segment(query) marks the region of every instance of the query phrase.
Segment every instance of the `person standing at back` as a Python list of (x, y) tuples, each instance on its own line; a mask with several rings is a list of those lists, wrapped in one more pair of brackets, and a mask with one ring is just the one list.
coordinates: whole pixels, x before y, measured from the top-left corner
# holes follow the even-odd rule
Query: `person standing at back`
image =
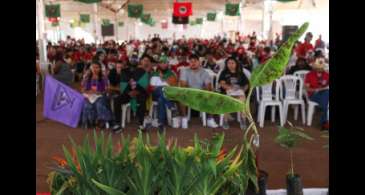
[[(205, 90), (212, 91), (213, 87), (212, 80), (208, 72), (202, 68), (197, 55), (191, 55), (189, 58), (190, 62), (190, 66), (182, 71), (181, 74), (179, 83), (180, 87), (185, 87)], [(188, 108), (184, 105), (180, 104), (180, 107), (182, 116), (181, 125), (184, 129), (188, 128), (187, 109)], [(218, 126), (215, 121), (212, 115), (207, 114), (207, 126), (211, 128), (217, 128)]]

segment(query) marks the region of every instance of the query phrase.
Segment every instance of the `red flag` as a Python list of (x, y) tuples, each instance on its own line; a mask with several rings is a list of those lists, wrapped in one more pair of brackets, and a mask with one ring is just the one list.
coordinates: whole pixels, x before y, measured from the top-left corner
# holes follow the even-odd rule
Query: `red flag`
[(173, 15), (175, 16), (184, 17), (191, 16), (192, 14), (192, 3), (190, 2), (174, 2), (174, 8)]

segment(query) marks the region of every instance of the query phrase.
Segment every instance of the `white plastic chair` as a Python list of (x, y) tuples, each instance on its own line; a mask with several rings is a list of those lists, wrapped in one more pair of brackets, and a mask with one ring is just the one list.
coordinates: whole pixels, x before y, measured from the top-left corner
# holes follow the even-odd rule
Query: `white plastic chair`
[[(256, 87), (256, 95), (257, 101), (259, 104), (257, 120), (259, 122), (259, 126), (262, 128), (264, 125), (265, 113), (267, 105), (272, 107), (271, 114), (271, 118), (272, 122), (275, 122), (275, 106), (279, 107), (280, 125), (282, 127), (284, 123), (283, 106), (279, 99), (280, 84), (279, 83), (277, 79), (276, 81), (270, 84), (264, 85), (265, 86)], [(274, 83), (276, 84), (275, 87), (275, 95), (274, 95), (272, 90), (273, 88)]]
[(302, 79), (303, 81), (304, 82), (306, 74), (311, 71), (307, 70), (300, 70), (295, 72), (294, 71), (294, 76), (296, 76)]
[[(154, 116), (154, 109), (158, 106), (158, 102), (157, 101), (153, 101), (149, 110), (149, 117), (150, 115), (151, 119), (154, 119), (158, 117), (156, 116)], [(172, 115), (171, 110), (166, 107), (167, 121), (169, 126), (172, 126)]]
[[(279, 80), (280, 85), (282, 85), (281, 87), (281, 91), (280, 95), (283, 102), (284, 116), (284, 121), (286, 121), (289, 107), (289, 105), (299, 105), (301, 106), (302, 116), (302, 121), (304, 125), (305, 123), (305, 103), (303, 97), (303, 80), (300, 78), (296, 76), (288, 75), (284, 75), (286, 76), (282, 76)], [(298, 114), (294, 113), (294, 119), (297, 120), (297, 115)], [(298, 87), (298, 83), (299, 85), (299, 90)]]
[(121, 123), (121, 127), (124, 128), (125, 128), (126, 120), (126, 118), (128, 123), (130, 122), (130, 118), (131, 112), (130, 103), (126, 103), (128, 104), (123, 104), (122, 107), (122, 111), (121, 118), (122, 116)]
[(313, 118), (314, 111), (316, 106), (320, 105), (319, 104), (313, 101), (309, 101), (308, 99), (307, 103), (308, 102), (307, 120), (307, 126), (311, 126)]
[(243, 72), (247, 78), (248, 79), (252, 78), (251, 77), (251, 72), (247, 69), (243, 68)]
[[(305, 100), (308, 104), (309, 99), (307, 94), (306, 89), (304, 85), (305, 78), (307, 73), (311, 72), (307, 70), (302, 70), (294, 72), (294, 76), (296, 76), (302, 79), (303, 83), (303, 95), (305, 99)], [(297, 119), (298, 113), (298, 107), (295, 107), (294, 110), (294, 118)]]
[[(207, 121), (206, 112), (200, 112), (200, 117), (202, 121), (203, 125), (203, 127), (206, 127), (207, 125)], [(188, 114), (187, 118), (188, 116), (188, 121), (190, 121), (191, 117), (191, 109), (192, 108), (188, 107)]]

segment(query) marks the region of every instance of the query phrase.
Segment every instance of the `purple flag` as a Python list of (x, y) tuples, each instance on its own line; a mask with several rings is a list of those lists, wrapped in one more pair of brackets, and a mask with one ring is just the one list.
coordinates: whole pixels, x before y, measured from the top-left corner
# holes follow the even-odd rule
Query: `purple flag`
[(43, 114), (45, 118), (51, 119), (65, 124), (74, 128), (77, 127), (80, 117), (82, 109), (84, 102), (84, 96), (62, 83), (51, 77), (47, 75), (45, 81), (44, 103), (44, 107)]

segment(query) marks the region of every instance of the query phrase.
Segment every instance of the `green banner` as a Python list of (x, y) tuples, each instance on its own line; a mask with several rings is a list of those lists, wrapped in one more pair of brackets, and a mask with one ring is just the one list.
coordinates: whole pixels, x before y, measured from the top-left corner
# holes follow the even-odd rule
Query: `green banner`
[(74, 0), (76, 1), (84, 3), (88, 3), (89, 4), (94, 3), (98, 3), (102, 1), (100, 0)]
[(151, 19), (151, 14), (142, 14), (141, 19), (140, 17), (141, 21), (142, 22), (146, 24), (149, 24), (151, 22), (152, 18)]
[(52, 22), (52, 27), (56, 27), (59, 26), (59, 22)]
[(135, 18), (140, 18), (142, 16), (143, 12), (143, 5), (141, 4), (129, 4), (128, 7), (128, 17)]
[(90, 15), (88, 14), (80, 14), (80, 22), (85, 23), (90, 23)]
[(110, 25), (110, 20), (108, 19), (102, 19), (102, 24), (103, 26), (107, 26)]
[(50, 18), (54, 18), (59, 17), (61, 16), (60, 11), (60, 4), (54, 4), (52, 5), (46, 5), (45, 8), (45, 13), (46, 17)]
[(207, 14), (207, 21), (215, 21), (216, 17), (216, 13), (212, 12), (208, 13)]
[(240, 14), (239, 8), (239, 4), (234, 4), (228, 3), (226, 4), (225, 5), (225, 15), (232, 16), (239, 16)]
[(196, 19), (195, 23), (200, 25), (203, 24), (203, 18), (196, 18)]

